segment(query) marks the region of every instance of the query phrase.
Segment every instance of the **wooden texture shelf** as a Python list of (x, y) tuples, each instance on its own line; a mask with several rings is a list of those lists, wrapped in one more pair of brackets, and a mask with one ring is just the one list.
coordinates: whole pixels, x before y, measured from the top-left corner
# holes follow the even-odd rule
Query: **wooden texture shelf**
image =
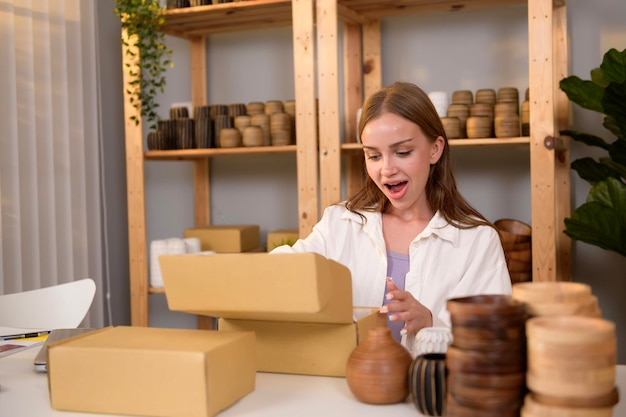
[[(254, 0), (168, 10), (161, 30), (166, 34), (187, 39), (190, 45), (190, 68), (191, 102), (194, 107), (208, 104), (207, 72), (206, 37), (213, 34), (278, 26), (291, 26), (292, 30), (295, 99), (298, 111), (296, 118), (296, 145), (278, 146), (156, 151), (145, 151), (142, 124), (137, 125), (128, 119), (133, 115), (140, 118), (126, 94), (130, 80), (124, 70), (126, 154), (129, 232), (130, 286), (131, 302), (131, 325), (149, 326), (148, 294), (161, 294), (163, 289), (149, 288), (146, 234), (144, 168), (145, 161), (189, 161), (193, 166), (194, 212), (194, 224), (198, 226), (210, 225), (211, 214), (209, 166), (211, 158), (233, 155), (294, 154), (297, 167), (298, 218), (300, 235), (308, 235), (319, 218), (316, 102), (315, 98), (314, 13), (313, 0)], [(123, 66), (137, 54), (128, 54), (123, 50)], [(209, 324), (207, 320), (199, 317), (198, 327), (205, 327)]]
[(219, 148), (195, 149), (148, 151), (144, 153), (145, 160), (189, 160), (200, 159), (210, 157), (217, 157), (225, 155), (238, 155), (261, 154), (296, 153), (297, 149), (296, 145), (288, 145), (284, 146), (273, 146), (251, 147)]
[(355, 24), (364, 24), (387, 16), (413, 14), (418, 14), (437, 12), (454, 12), (463, 10), (490, 7), (503, 6), (514, 4), (525, 4), (527, 0), (398, 0), (394, 1), (366, 0), (337, 0), (337, 14), (339, 18), (346, 23)]
[[(163, 290), (148, 287), (144, 183), (144, 164), (146, 160), (186, 160), (193, 164), (195, 225), (210, 224), (209, 160), (227, 155), (294, 153), (297, 159), (299, 229), (301, 236), (307, 235), (319, 218), (319, 209), (341, 200), (341, 159), (346, 159), (347, 187), (350, 194), (362, 180), (362, 154), (358, 143), (340, 143), (340, 137), (356, 138), (356, 121), (349, 116), (341, 125), (340, 114), (355, 114), (365, 97), (381, 87), (382, 76), (380, 19), (385, 16), (438, 12), (456, 12), (466, 9), (526, 4), (528, 9), (529, 86), (533, 100), (530, 107), (531, 136), (505, 139), (462, 139), (450, 141), (451, 146), (525, 146), (530, 154), (530, 178), (533, 236), (533, 278), (538, 281), (567, 280), (571, 276), (570, 241), (561, 231), (562, 219), (570, 214), (569, 150), (567, 142), (547, 147), (548, 138), (558, 137), (558, 131), (568, 127), (568, 100), (558, 89), (557, 81), (567, 75), (567, 16), (565, 0), (320, 0), (250, 0), (167, 11), (162, 31), (169, 35), (184, 38), (190, 41), (191, 101), (194, 106), (207, 104), (207, 73), (206, 36), (219, 33), (283, 26), (292, 27), (295, 98), (299, 115), (296, 120), (297, 145), (280, 147), (154, 151), (145, 151), (141, 124), (135, 125), (128, 117), (138, 114), (125, 96), (125, 103), (131, 307), (131, 324), (149, 326), (148, 294), (161, 294)], [(339, 42), (343, 42), (343, 71), (339, 70)], [(340, 103), (339, 76), (343, 78), (343, 102)], [(343, 23), (343, 39), (339, 38), (338, 26)], [(122, 51), (125, 65), (131, 57)], [(129, 82), (124, 70), (125, 91)]]
[[(530, 145), (530, 137), (513, 137), (511, 138), (501, 138), (467, 139), (453, 139), (449, 140), (450, 147), (457, 147), (496, 146), (509, 146)], [(362, 147), (360, 143), (353, 142), (349, 143), (342, 143), (341, 146), (342, 151), (349, 151), (362, 150)]]
[(219, 33), (279, 26), (288, 26), (292, 24), (292, 0), (255, 0), (253, 1), (241, 1), (168, 10), (166, 14), (166, 19), (161, 31), (169, 35), (190, 39), (194, 37), (199, 37)]
[[(530, 156), (531, 221), (533, 229), (533, 279), (538, 281), (571, 280), (571, 242), (562, 231), (564, 218), (570, 215), (570, 184), (569, 145), (567, 141), (553, 140), (559, 136), (559, 131), (567, 128), (569, 111), (567, 97), (558, 89), (558, 80), (567, 76), (568, 51), (566, 2), (562, 0), (439, 0), (405, 0), (391, 1), (369, 0), (330, 0), (317, 2), (317, 43), (318, 53), (319, 105), (320, 111), (319, 128), (321, 203), (323, 207), (342, 200), (342, 172), (346, 173), (346, 194), (351, 195), (359, 189), (363, 179), (363, 154), (354, 151), (361, 148), (359, 143), (341, 143), (338, 138), (345, 137), (347, 142), (355, 142), (357, 126), (355, 118), (346, 117), (342, 125), (338, 114), (355, 115), (364, 99), (382, 86), (381, 18), (389, 16), (438, 12), (457, 13), (461, 10), (482, 7), (505, 7), (515, 5), (526, 5), (528, 13), (529, 88), (532, 99), (530, 103), (531, 137), (506, 139), (450, 140), (450, 146), (526, 146)], [(343, 70), (339, 68), (339, 42), (343, 43)], [(343, 86), (342, 103), (338, 92)], [(343, 23), (341, 39), (338, 28)]]

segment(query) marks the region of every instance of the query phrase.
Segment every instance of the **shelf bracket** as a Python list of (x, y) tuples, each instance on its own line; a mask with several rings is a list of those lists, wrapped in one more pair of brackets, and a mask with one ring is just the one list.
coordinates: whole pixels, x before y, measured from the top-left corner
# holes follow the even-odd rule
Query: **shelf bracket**
[(567, 149), (567, 146), (564, 140), (560, 137), (546, 136), (544, 140), (544, 146), (549, 150), (553, 150), (562, 151)]

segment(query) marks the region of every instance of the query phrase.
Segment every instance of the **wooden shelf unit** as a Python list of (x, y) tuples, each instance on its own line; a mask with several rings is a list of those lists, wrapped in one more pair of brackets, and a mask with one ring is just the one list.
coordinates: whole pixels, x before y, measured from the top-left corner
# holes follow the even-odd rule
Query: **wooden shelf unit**
[[(315, 103), (314, 7), (313, 0), (255, 0), (168, 10), (162, 30), (166, 34), (186, 39), (190, 42), (191, 100), (194, 106), (207, 105), (206, 35), (279, 26), (291, 26), (293, 35), (295, 101), (297, 105), (296, 128), (296, 145), (255, 148), (178, 150), (166, 151), (144, 151), (144, 141), (142, 123), (137, 125), (129, 119), (131, 115), (140, 116), (131, 104), (126, 91), (130, 81), (125, 65), (134, 58), (123, 50), (125, 133), (127, 176), (130, 279), (131, 325), (149, 326), (148, 294), (164, 292), (159, 289), (153, 289), (149, 287), (145, 207), (144, 160), (187, 160), (193, 164), (194, 200), (194, 225), (210, 225), (210, 188), (209, 167), (210, 159), (223, 155), (265, 153), (294, 153), (297, 161), (298, 207), (300, 235), (308, 235), (319, 217), (316, 101)], [(199, 317), (199, 327), (205, 327), (209, 322)]]
[[(319, 125), (321, 207), (325, 207), (341, 200), (341, 160), (345, 158), (347, 194), (351, 194), (362, 184), (363, 158), (361, 153), (352, 151), (361, 147), (356, 141), (356, 120), (352, 117), (345, 117), (344, 130), (345, 143), (341, 143), (339, 76), (343, 77), (343, 109), (345, 115), (355, 115), (364, 98), (381, 87), (382, 78), (380, 18), (397, 14), (441, 12), (483, 7), (504, 7), (516, 4), (528, 4), (529, 86), (532, 99), (530, 106), (531, 136), (527, 138), (462, 140), (450, 140), (450, 146), (500, 146), (510, 143), (526, 145), (530, 154), (530, 174), (532, 231), (533, 281), (571, 280), (571, 242), (562, 231), (564, 218), (570, 215), (570, 187), (569, 142), (558, 138), (559, 131), (568, 127), (568, 104), (566, 96), (558, 89), (558, 81), (567, 75), (567, 33), (565, 0), (461, 0), (457, 1), (405, 0), (395, 1), (321, 0), (316, 3), (317, 49), (322, 52), (318, 56)], [(343, 23), (343, 69), (338, 67), (338, 26)]]
[[(317, 32), (314, 36), (314, 0), (255, 0), (171, 10), (167, 12), (163, 33), (187, 39), (190, 43), (191, 85), (193, 106), (207, 104), (205, 36), (216, 33), (291, 25), (293, 32), (295, 97), (297, 104), (296, 145), (282, 147), (161, 151), (144, 151), (143, 128), (128, 119), (138, 112), (131, 106), (125, 93), (125, 117), (131, 297), (131, 325), (149, 326), (148, 294), (164, 292), (149, 287), (148, 274), (144, 185), (144, 160), (187, 160), (194, 165), (194, 207), (196, 225), (210, 224), (209, 177), (209, 160), (222, 155), (280, 152), (295, 152), (297, 161), (299, 227), (301, 236), (307, 235), (319, 218), (319, 209), (340, 200), (342, 153), (347, 160), (348, 190), (352, 192), (361, 180), (362, 157), (356, 138), (356, 121), (347, 116), (344, 127), (347, 143), (340, 143), (339, 76), (343, 77), (344, 114), (355, 114), (365, 96), (380, 88), (382, 80), (380, 45), (380, 18), (396, 14), (436, 12), (527, 3), (529, 26), (529, 85), (533, 99), (531, 106), (531, 136), (526, 138), (463, 140), (450, 140), (450, 146), (527, 146), (530, 153), (533, 241), (534, 279), (539, 281), (568, 280), (571, 275), (570, 241), (561, 231), (564, 217), (569, 216), (569, 144), (558, 138), (558, 131), (568, 126), (568, 100), (558, 89), (558, 81), (567, 75), (566, 8), (564, 0), (399, 0), (392, 3), (380, 0), (319, 0), (315, 3)], [(344, 66), (341, 74), (338, 67), (338, 23), (343, 22)], [(319, 109), (316, 119), (315, 86), (317, 76)], [(128, 75), (124, 70), (124, 85), (129, 85)], [(131, 58), (123, 51), (124, 65)]]

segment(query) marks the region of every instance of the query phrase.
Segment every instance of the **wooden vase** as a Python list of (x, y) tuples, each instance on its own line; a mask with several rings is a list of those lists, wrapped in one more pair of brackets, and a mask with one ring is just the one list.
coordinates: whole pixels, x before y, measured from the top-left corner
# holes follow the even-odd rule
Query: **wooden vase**
[(409, 370), (409, 389), (413, 403), (419, 412), (427, 416), (441, 416), (445, 415), (446, 394), (446, 354), (438, 353), (431, 353), (418, 356), (413, 360)]
[(354, 396), (361, 402), (372, 404), (390, 404), (404, 401), (409, 394), (408, 379), (408, 373), (412, 360), (410, 353), (393, 338), (388, 327), (379, 327), (369, 330), (367, 337), (353, 351), (348, 360), (346, 368), (346, 379), (349, 387)]

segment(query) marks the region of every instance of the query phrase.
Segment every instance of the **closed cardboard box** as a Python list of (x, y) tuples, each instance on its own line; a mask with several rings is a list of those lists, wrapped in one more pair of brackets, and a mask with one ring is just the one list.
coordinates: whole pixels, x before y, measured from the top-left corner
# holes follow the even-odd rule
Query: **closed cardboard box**
[(168, 306), (172, 310), (220, 318), (217, 326), (220, 331), (235, 330), (256, 332), (258, 371), (315, 375), (344, 376), (346, 363), (350, 353), (365, 336), (371, 327), (386, 326), (386, 316), (379, 314), (377, 308), (353, 309), (350, 271), (343, 265), (313, 253), (289, 254), (264, 254), (219, 254), (206, 256), (190, 255), (162, 255), (160, 260)]
[(323, 323), (307, 323), (227, 319), (218, 319), (218, 329), (226, 331), (255, 331), (257, 338), (258, 371), (295, 374), (333, 376), (341, 377), (345, 376), (346, 365), (349, 357), (355, 347), (367, 337), (368, 330), (375, 327), (386, 326), (386, 316), (378, 313), (378, 308), (354, 308), (354, 321), (347, 324)]
[(201, 227), (192, 228), (184, 230), (184, 237), (189, 238), (194, 237), (200, 240), (202, 251), (213, 251), (219, 253), (237, 253), (260, 250), (260, 229), (258, 225), (212, 225)]
[(118, 326), (104, 329), (50, 344), (48, 351), (48, 373), (51, 405), (54, 409), (97, 413), (126, 414), (148, 416), (175, 416), (208, 417), (214, 415), (254, 390), (256, 373), (255, 335), (251, 332), (222, 332), (207, 330), (192, 330)]

